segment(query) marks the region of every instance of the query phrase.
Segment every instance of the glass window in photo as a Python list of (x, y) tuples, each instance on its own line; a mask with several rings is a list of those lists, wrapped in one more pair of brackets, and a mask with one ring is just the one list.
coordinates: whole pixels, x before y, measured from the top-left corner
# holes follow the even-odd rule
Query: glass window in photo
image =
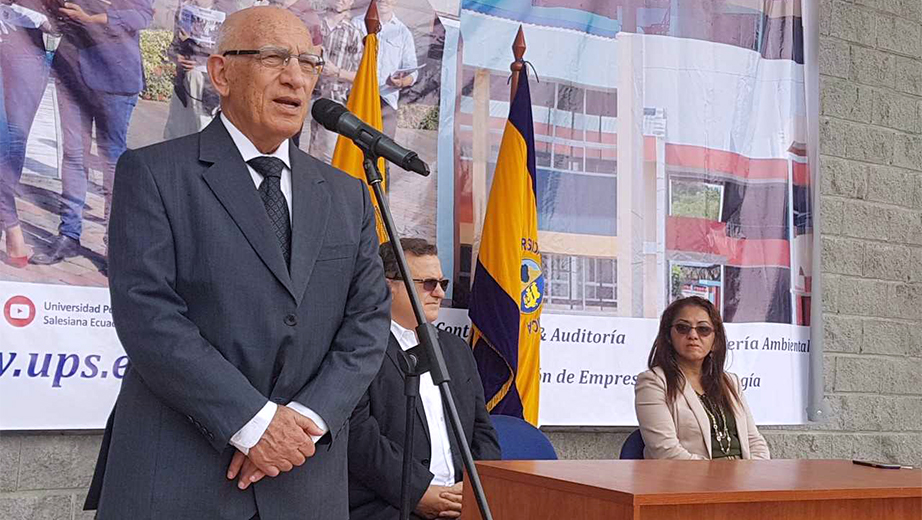
[(670, 179), (670, 195), (669, 214), (673, 216), (694, 217), (717, 221), (721, 221), (723, 201), (723, 185), (695, 180)]

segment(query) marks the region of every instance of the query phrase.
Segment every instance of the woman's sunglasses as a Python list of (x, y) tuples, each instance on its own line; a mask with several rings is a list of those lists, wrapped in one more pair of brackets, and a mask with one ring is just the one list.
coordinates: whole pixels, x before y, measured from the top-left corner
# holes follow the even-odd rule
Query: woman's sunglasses
[(695, 329), (699, 337), (707, 337), (711, 335), (714, 331), (713, 327), (706, 325), (693, 326), (683, 323), (680, 323), (672, 325), (678, 333), (684, 336), (688, 335), (692, 329)]

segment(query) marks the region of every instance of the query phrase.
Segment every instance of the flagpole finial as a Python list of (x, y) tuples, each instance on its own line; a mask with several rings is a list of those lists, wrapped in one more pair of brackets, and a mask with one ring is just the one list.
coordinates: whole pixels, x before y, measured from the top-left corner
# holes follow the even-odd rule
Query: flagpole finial
[(510, 67), (512, 72), (511, 85), (511, 95), (510, 99), (514, 97), (516, 91), (518, 86), (518, 81), (521, 71), (525, 68), (524, 55), (527, 47), (526, 46), (524, 35), (523, 26), (520, 24), (518, 31), (512, 46), (513, 54), (515, 58)]
[(380, 20), (376, 0), (372, 0), (366, 12), (364, 20), (366, 28), (368, 34), (375, 34), (379, 32), (381, 28)]

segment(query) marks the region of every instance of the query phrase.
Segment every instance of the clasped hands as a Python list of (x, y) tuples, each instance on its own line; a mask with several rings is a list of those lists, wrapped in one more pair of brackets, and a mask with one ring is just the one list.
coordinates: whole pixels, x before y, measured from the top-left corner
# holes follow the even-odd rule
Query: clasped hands
[(416, 513), (426, 519), (457, 518), (461, 517), (462, 507), (462, 502), (463, 482), (459, 482), (451, 486), (430, 485), (425, 492), (415, 509)]
[(316, 452), (311, 435), (319, 436), (324, 433), (313, 421), (288, 407), (280, 406), (266, 430), (256, 445), (250, 448), (246, 455), (240, 451), (235, 452), (227, 471), (227, 478), (231, 480), (238, 478), (238, 487), (242, 490), (266, 476), (273, 477), (301, 465)]

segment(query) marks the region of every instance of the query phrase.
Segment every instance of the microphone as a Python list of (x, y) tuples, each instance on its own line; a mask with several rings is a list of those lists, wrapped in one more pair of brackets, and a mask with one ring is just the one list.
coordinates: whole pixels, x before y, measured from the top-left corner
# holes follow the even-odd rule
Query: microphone
[(364, 122), (342, 105), (329, 99), (322, 98), (315, 101), (311, 110), (313, 119), (329, 130), (352, 140), (359, 148), (366, 150), (399, 166), (405, 170), (415, 172), (426, 177), (430, 172), (428, 165), (418, 157), (417, 153), (400, 146), (389, 137)]

